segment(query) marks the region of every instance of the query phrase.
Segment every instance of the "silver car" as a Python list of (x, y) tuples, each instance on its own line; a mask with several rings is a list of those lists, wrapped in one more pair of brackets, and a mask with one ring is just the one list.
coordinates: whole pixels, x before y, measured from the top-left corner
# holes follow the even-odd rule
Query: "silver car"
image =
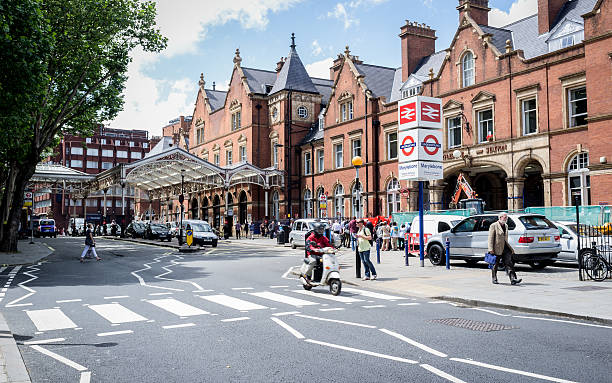
[(339, 235), (331, 232), (329, 223), (327, 220), (311, 219), (298, 219), (292, 225), (288, 240), (294, 250), (298, 246), (305, 246), (306, 234), (313, 230), (313, 224), (316, 222), (322, 222), (325, 226), (325, 233), (328, 238), (332, 238), (331, 242), (334, 247), (339, 248), (341, 245), (341, 239)]
[[(509, 213), (508, 217), (509, 243), (514, 251), (514, 260), (519, 263), (526, 263), (535, 269), (541, 269), (553, 263), (561, 251), (560, 236), (559, 231), (555, 225), (544, 216), (535, 214), (517, 214)], [(445, 243), (448, 237), (450, 241), (450, 258), (464, 260), (470, 264), (474, 264), (484, 259), (485, 254), (488, 250), (488, 234), (490, 225), (498, 220), (497, 214), (483, 214), (466, 218), (459, 223), (450, 230), (431, 237), (427, 245), (427, 253), (433, 265), (441, 265), (445, 263)]]

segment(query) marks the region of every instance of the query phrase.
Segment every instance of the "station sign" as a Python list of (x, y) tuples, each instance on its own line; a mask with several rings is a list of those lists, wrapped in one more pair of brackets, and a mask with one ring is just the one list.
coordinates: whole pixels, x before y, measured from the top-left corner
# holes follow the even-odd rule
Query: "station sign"
[(422, 96), (415, 96), (398, 101), (398, 130), (400, 131), (408, 129), (423, 128), (438, 129), (442, 129), (442, 99)]
[(400, 180), (423, 181), (429, 181), (443, 178), (443, 167), (441, 162), (421, 161), (410, 161), (412, 162), (400, 163), (398, 165), (398, 176)]
[(23, 207), (31, 207), (33, 204), (33, 192), (29, 191), (25, 191), (27, 192), (24, 192), (24, 200)]
[(399, 163), (403, 163), (411, 161), (433, 161), (442, 162), (443, 157), (442, 142), (442, 131), (431, 129), (412, 129), (405, 131), (400, 131), (398, 135), (398, 146), (399, 144), (398, 157)]

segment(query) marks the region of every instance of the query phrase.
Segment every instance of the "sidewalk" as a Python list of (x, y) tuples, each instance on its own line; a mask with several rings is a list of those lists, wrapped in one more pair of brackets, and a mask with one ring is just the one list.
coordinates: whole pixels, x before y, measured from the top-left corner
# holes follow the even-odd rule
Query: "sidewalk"
[(44, 259), (53, 253), (54, 249), (43, 243), (35, 241), (34, 244), (30, 244), (28, 240), (21, 240), (18, 244), (18, 253), (8, 253), (0, 252), (0, 266), (32, 265)]
[(9, 327), (2, 314), (0, 312), (0, 382), (17, 383), (30, 383), (31, 381), (23, 360)]
[[(597, 321), (612, 324), (612, 306), (601, 302), (612, 302), (612, 281), (597, 282), (591, 281), (578, 281), (578, 268), (558, 267), (550, 267), (536, 271), (525, 265), (517, 265), (517, 275), (524, 280), (520, 285), (511, 286), (505, 272), (498, 272), (499, 285), (492, 285), (491, 280), (491, 272), (483, 262), (471, 267), (463, 261), (455, 260), (451, 261), (451, 269), (447, 270), (444, 266), (433, 266), (426, 257), (424, 263), (425, 267), (420, 267), (419, 257), (409, 257), (410, 266), (406, 266), (402, 251), (381, 252), (381, 264), (376, 264), (376, 251), (373, 247), (370, 257), (377, 271), (378, 279), (374, 281), (364, 281), (355, 277), (355, 253), (343, 248), (340, 252), (341, 273), (343, 278), (360, 286), (426, 298), (453, 301), (471, 305), (506, 308), (535, 313), (558, 315), (572, 318)], [(362, 277), (365, 270), (362, 265)]]

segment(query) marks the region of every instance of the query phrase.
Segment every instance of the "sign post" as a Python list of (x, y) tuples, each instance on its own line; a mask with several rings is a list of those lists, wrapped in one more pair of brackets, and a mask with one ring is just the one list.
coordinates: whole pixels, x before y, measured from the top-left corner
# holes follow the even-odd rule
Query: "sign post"
[[(419, 250), (420, 266), (424, 268), (424, 227), (423, 216), (424, 212), (423, 199), (423, 182), (444, 178), (442, 163), (443, 158), (442, 137), (442, 100), (437, 98), (418, 96), (398, 101), (398, 141), (399, 145), (398, 156), (398, 172), (400, 180), (418, 181), (419, 189), (418, 203), (419, 207)], [(407, 255), (406, 257), (406, 266), (410, 265)]]
[(193, 242), (193, 231), (192, 229), (188, 229), (187, 231), (186, 229), (186, 243), (190, 248)]

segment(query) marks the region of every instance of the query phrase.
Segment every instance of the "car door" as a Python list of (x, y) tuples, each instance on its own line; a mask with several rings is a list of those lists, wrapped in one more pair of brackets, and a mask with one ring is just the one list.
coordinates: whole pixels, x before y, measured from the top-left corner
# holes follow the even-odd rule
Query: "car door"
[(488, 215), (484, 216), (481, 216), (474, 230), (472, 238), (471, 255), (484, 257), (488, 250), (488, 240), (489, 230), (490, 226), (498, 220), (498, 217), (495, 215)]
[(472, 244), (472, 239), (474, 231), (479, 221), (479, 217), (470, 217), (463, 220), (452, 229), (448, 235), (450, 242), (450, 247), (451, 255), (467, 256), (471, 256), (473, 253), (471, 248)]
[(568, 227), (564, 225), (557, 224), (559, 231), (560, 237), (560, 241), (562, 249), (557, 258), (562, 261), (566, 261), (573, 262), (577, 261), (577, 235)]
[(301, 221), (298, 221), (297, 223), (296, 240), (296, 244), (299, 246), (305, 246), (305, 234), (304, 229), (305, 223)]

